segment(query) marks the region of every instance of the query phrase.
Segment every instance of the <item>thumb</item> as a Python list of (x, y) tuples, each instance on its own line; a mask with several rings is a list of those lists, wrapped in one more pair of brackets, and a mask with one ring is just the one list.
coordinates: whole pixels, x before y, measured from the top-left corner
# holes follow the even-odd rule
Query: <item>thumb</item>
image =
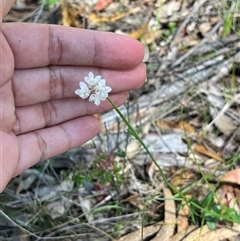
[(2, 21), (2, 20), (6, 15), (11, 8), (12, 6), (15, 2), (15, 0), (1, 0), (0, 3), (0, 21)]

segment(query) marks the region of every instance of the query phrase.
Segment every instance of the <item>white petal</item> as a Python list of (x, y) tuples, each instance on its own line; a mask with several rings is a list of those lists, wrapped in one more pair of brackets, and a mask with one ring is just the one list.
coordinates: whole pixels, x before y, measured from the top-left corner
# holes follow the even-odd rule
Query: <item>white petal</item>
[(83, 98), (81, 99), (85, 99), (90, 95), (90, 91), (88, 87), (84, 82), (81, 82), (79, 83), (80, 89), (77, 89), (75, 92), (75, 94), (79, 95), (79, 97)]
[(89, 94), (83, 93), (82, 92), (79, 96), (83, 99), (84, 99), (88, 98)]
[(79, 95), (81, 90), (80, 89), (76, 89), (78, 90), (75, 90), (75, 94), (78, 95)]
[(98, 106), (99, 104), (100, 106), (100, 102), (101, 102), (98, 95), (97, 94), (93, 94), (89, 97), (89, 101), (91, 102), (95, 102), (93, 103)]
[(108, 93), (105, 91), (100, 91), (102, 92), (97, 92), (100, 100), (103, 101), (105, 101), (108, 96)]
[(98, 82), (99, 80), (95, 78), (91, 78), (85, 77), (85, 79), (84, 77), (85, 81), (89, 86), (89, 88), (94, 88)]
[(98, 85), (104, 87), (105, 87), (106, 83), (106, 80), (105, 79), (101, 79), (100, 81), (99, 79)]
[(84, 77), (84, 81), (87, 83), (90, 81), (92, 80), (87, 77)]
[(95, 78), (95, 80), (99, 81), (99, 79), (100, 81), (102, 77), (99, 75), (98, 74)]
[(89, 100), (91, 102), (93, 102), (95, 98), (95, 94), (91, 94), (93, 95), (90, 95)]
[(89, 72), (88, 76), (84, 77), (85, 82), (89, 84), (93, 81), (94, 81), (94, 76), (92, 72)]
[(86, 83), (82, 82), (80, 82), (80, 88), (84, 91), (89, 91), (89, 89)]
[(112, 91), (111, 87), (107, 86), (106, 85), (105, 90), (107, 93), (108, 93)]
[(90, 71), (88, 75), (88, 77), (92, 79), (93, 77), (94, 79), (94, 76), (92, 72)]
[(97, 106), (99, 106), (101, 102), (99, 99), (95, 99), (94, 104)]

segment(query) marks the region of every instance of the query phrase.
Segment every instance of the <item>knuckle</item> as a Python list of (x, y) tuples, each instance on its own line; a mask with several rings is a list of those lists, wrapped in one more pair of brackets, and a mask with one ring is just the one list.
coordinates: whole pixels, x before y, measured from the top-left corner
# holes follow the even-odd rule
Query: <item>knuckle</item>
[(64, 91), (65, 87), (65, 83), (63, 74), (62, 73), (60, 68), (58, 67), (48, 67), (49, 71), (49, 88), (50, 98), (52, 99), (56, 99), (63, 98), (65, 95)]
[(40, 152), (39, 161), (45, 160), (46, 158), (47, 145), (44, 139), (40, 134), (40, 133), (36, 131), (34, 132), (33, 132), (37, 140), (38, 147)]
[(49, 28), (49, 64), (59, 64), (61, 62), (62, 52), (62, 45), (59, 37), (55, 31), (50, 27)]
[(64, 125), (59, 125), (59, 126), (62, 130), (64, 134), (64, 140), (66, 141), (65, 148), (67, 150), (73, 149), (72, 148), (72, 144), (71, 137), (68, 132), (64, 127)]
[(12, 131), (13, 131), (15, 135), (19, 135), (21, 132), (21, 126), (20, 121), (18, 117), (18, 115), (16, 115), (15, 123), (14, 123)]
[(43, 117), (45, 121), (45, 126), (49, 126), (54, 125), (57, 121), (58, 116), (57, 111), (57, 109), (53, 101), (50, 101), (42, 103), (42, 107)]

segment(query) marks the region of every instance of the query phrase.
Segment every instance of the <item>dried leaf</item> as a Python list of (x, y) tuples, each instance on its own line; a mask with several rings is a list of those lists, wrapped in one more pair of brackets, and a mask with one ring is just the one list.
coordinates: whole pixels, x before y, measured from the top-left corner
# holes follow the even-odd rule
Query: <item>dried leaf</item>
[(64, 214), (65, 210), (65, 208), (64, 204), (62, 200), (58, 200), (58, 201), (51, 202), (45, 206), (48, 208), (52, 219), (55, 219), (60, 217)]
[(80, 204), (85, 216), (89, 223), (90, 222), (94, 220), (93, 214), (91, 212), (92, 207), (92, 203), (90, 198), (84, 198), (80, 196), (79, 195), (79, 200)]
[(172, 1), (169, 1), (165, 3), (165, 4), (160, 7), (161, 11), (161, 16), (163, 16), (166, 18), (161, 18), (161, 22), (164, 23), (165, 23), (169, 21), (169, 17), (173, 15), (179, 10), (180, 6), (180, 1), (175, 1), (176, 0)]
[(208, 32), (212, 29), (212, 25), (208, 22), (203, 22), (205, 23), (201, 23), (199, 26), (199, 29), (202, 35), (205, 36), (206, 36)]
[(201, 92), (206, 94), (207, 95), (207, 99), (210, 104), (214, 107), (221, 108), (224, 106), (225, 102), (224, 98), (223, 98), (222, 94), (217, 87), (211, 84), (207, 84), (206, 86), (205, 84), (201, 90)]
[(156, 121), (156, 125), (162, 130), (160, 131), (167, 132), (172, 131), (170, 132), (177, 131), (181, 131), (188, 134), (195, 134), (195, 130), (193, 126), (190, 124), (184, 121), (182, 121), (175, 123), (175, 122), (163, 119), (160, 119)]
[(99, 0), (95, 6), (94, 9), (95, 11), (99, 11), (103, 10), (106, 6), (112, 2), (112, 0)]
[(141, 144), (138, 142), (140, 141), (134, 140), (132, 141), (127, 145), (126, 152), (127, 157), (130, 159), (134, 158), (140, 151), (141, 149)]
[(223, 133), (227, 135), (231, 133), (235, 128), (233, 120), (228, 116), (224, 114), (225, 113), (219, 114), (219, 112), (214, 108), (210, 108), (210, 113), (214, 120), (215, 117), (215, 122), (214, 122), (217, 128)]
[(191, 170), (183, 170), (185, 171), (181, 171), (181, 173), (179, 173), (173, 176), (171, 180), (171, 184), (174, 186), (178, 187), (179, 186), (185, 185), (191, 183), (195, 180), (196, 180), (197, 176), (196, 173), (195, 173)]
[(164, 222), (164, 224), (156, 236), (156, 237), (153, 238), (152, 241), (160, 241), (158, 240), (164, 241), (168, 241), (169, 239), (174, 233), (175, 226), (177, 221), (176, 218), (176, 209), (174, 200), (173, 199), (172, 200), (173, 196), (171, 192), (168, 188), (163, 188), (164, 195), (165, 201), (165, 205), (164, 203), (165, 208), (164, 217), (165, 217)]
[(207, 150), (203, 145), (199, 144), (195, 144), (194, 147), (194, 151), (195, 151), (206, 156), (214, 159), (221, 162), (225, 161), (220, 157), (220, 155)]
[[(205, 225), (197, 229), (190, 233), (189, 234), (187, 237), (185, 237), (184, 241), (192, 241), (194, 240), (199, 241), (201, 236), (207, 233), (209, 233), (210, 230), (209, 229), (207, 225)], [(209, 240), (211, 239), (207, 239), (204, 241)]]
[(215, 124), (219, 130), (223, 133), (227, 135), (231, 133), (236, 127), (235, 128), (233, 120), (229, 117), (227, 115), (223, 114), (224, 115), (221, 115), (215, 123)]
[(221, 178), (221, 182), (226, 182), (240, 185), (240, 167), (239, 169), (235, 169), (228, 172)]
[[(178, 222), (177, 231), (178, 233), (182, 231), (187, 229), (189, 225), (188, 223), (189, 209), (189, 205), (186, 205), (185, 201), (183, 199), (182, 204), (182, 208), (179, 210), (178, 215), (178, 219), (177, 217)], [(186, 195), (186, 198), (190, 198), (191, 197), (190, 195)]]
[[(210, 229), (206, 226), (208, 225), (205, 225), (192, 232), (186, 237), (185, 237), (184, 241), (207, 241), (205, 240), (218, 241), (228, 239), (232, 237), (236, 237), (239, 233), (239, 229), (240, 230), (238, 225), (234, 225), (236, 226), (231, 228), (233, 229), (227, 228), (223, 228), (215, 230), (208, 230)], [(171, 241), (173, 241), (172, 239)]]
[(108, 22), (113, 22), (132, 14), (136, 13), (142, 9), (140, 7), (136, 7), (124, 12), (111, 15), (99, 16), (96, 12), (92, 11), (91, 7), (87, 4), (81, 1), (76, 2), (75, 4), (64, 0), (61, 0), (62, 18), (62, 24), (65, 26), (69, 26), (81, 28), (83, 27), (82, 23), (79, 20), (79, 16), (82, 16), (83, 18), (87, 18), (89, 22), (97, 24), (97, 23)]
[[(132, 232), (118, 239), (113, 239), (116, 241), (136, 241), (145, 240), (149, 240), (148, 236), (154, 236), (156, 232), (160, 229), (160, 225), (158, 224), (153, 224), (155, 225), (151, 225), (138, 230), (134, 232)], [(142, 235), (142, 239), (141, 237)]]
[(197, 228), (197, 226), (193, 225), (189, 226), (186, 228), (186, 229), (179, 232), (170, 238), (169, 241), (175, 241), (186, 240), (183, 238), (190, 234), (193, 230)]
[(128, 11), (121, 13), (114, 14), (109, 16), (98, 16), (97, 14), (93, 13), (92, 13), (87, 16), (86, 16), (90, 22), (94, 23), (107, 22), (113, 22), (123, 18), (131, 14), (137, 13), (137, 12), (141, 10), (141, 8), (137, 7), (135, 8), (133, 8)]
[[(240, 169), (236, 169), (231, 171), (230, 171), (224, 175), (221, 181), (222, 184), (220, 188), (221, 188), (222, 192), (221, 198), (221, 202), (225, 204), (228, 204), (229, 207), (233, 209), (238, 213), (240, 214)], [(237, 199), (237, 203), (236, 201)]]
[[(147, 203), (145, 199), (144, 199), (138, 194), (134, 194), (124, 200), (123, 202), (129, 202), (134, 206), (138, 208), (140, 210), (144, 212), (146, 210), (148, 210), (148, 214), (149, 214), (153, 217), (159, 218), (159, 213), (158, 215), (157, 211), (160, 207), (161, 209), (161, 205), (157, 202), (149, 200)], [(139, 190), (139, 193), (143, 192), (141, 191), (143, 190)]]
[(141, 26), (141, 27), (134, 31), (128, 34), (126, 34), (132, 38), (138, 39), (146, 32), (148, 27), (148, 23), (146, 23)]
[(184, 121), (182, 121), (178, 122), (178, 125), (177, 125), (179, 129), (183, 131), (184, 133), (191, 134), (195, 134), (195, 130), (193, 126), (190, 124)]

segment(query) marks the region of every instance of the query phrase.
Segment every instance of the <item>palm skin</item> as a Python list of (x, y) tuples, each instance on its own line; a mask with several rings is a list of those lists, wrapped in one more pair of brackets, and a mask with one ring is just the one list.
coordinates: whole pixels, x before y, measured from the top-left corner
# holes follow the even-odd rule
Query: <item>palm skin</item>
[[(28, 168), (41, 161), (81, 145), (96, 135), (100, 129), (98, 121), (93, 115), (111, 109), (111, 104), (106, 101), (97, 106), (87, 100), (83, 100), (75, 95), (74, 91), (78, 88), (80, 82), (91, 71), (96, 75), (100, 75), (107, 80), (107, 85), (112, 87), (111, 98), (117, 105), (123, 104), (128, 96), (128, 91), (138, 88), (143, 84), (146, 78), (145, 66), (142, 62), (144, 55), (144, 48), (142, 44), (135, 40), (115, 34), (70, 28), (60, 26), (24, 23), (3, 23), (1, 27), (0, 92), (0, 139), (1, 143), (0, 154), (0, 193), (11, 179)], [(1, 17), (7, 13), (14, 1), (2, 0)]]

